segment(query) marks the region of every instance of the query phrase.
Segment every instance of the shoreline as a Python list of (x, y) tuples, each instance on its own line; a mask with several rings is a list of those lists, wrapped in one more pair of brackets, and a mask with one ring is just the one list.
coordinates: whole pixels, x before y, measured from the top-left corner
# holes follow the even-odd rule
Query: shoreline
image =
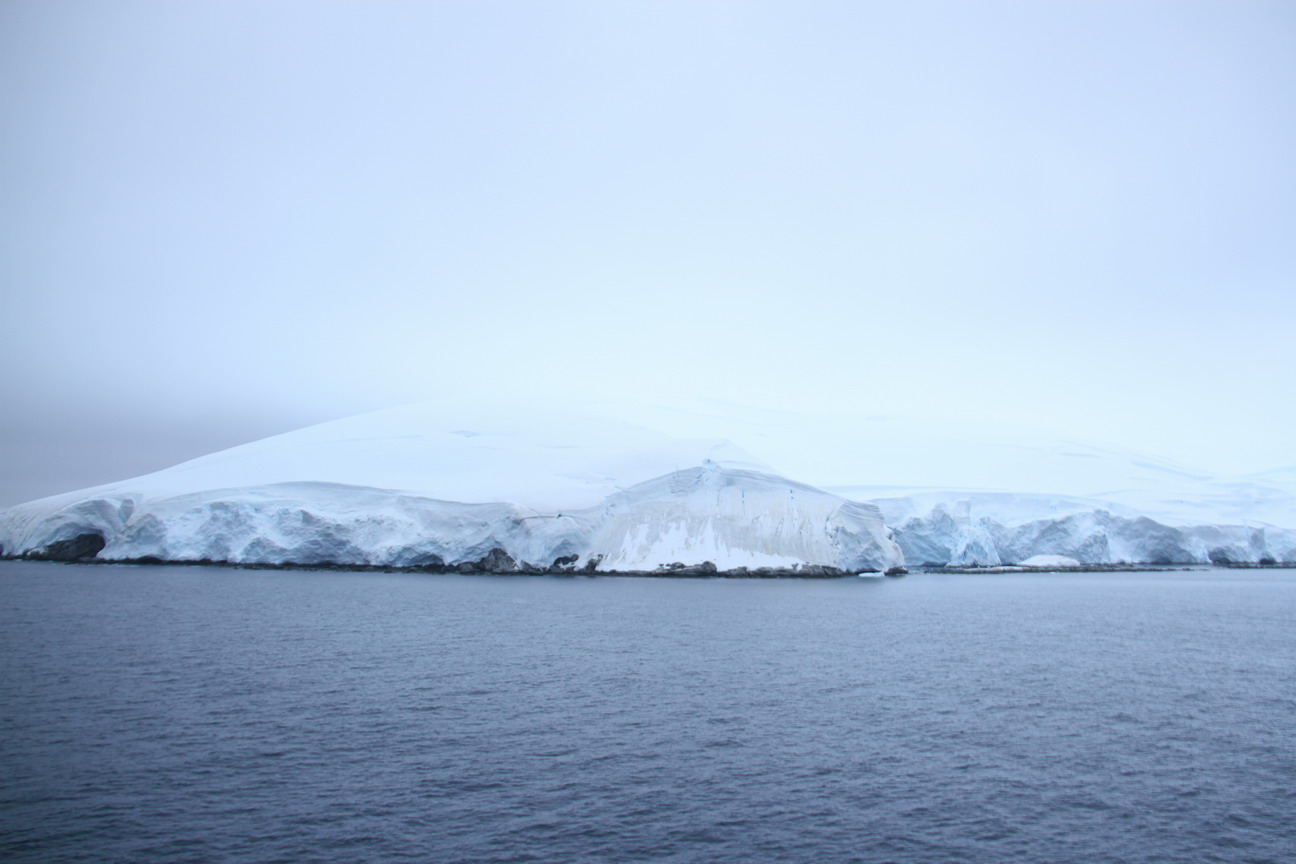
[(100, 566), (203, 567), (269, 571), (304, 571), (439, 575), (615, 577), (670, 578), (834, 579), (851, 578), (896, 578), (911, 574), (959, 575), (1187, 572), (1198, 570), (1296, 570), (1296, 562), (1254, 563), (1199, 563), (1195, 562), (1111, 564), (1087, 564), (1059, 567), (1030, 567), (1018, 565), (894, 568), (887, 570), (847, 570), (825, 565), (809, 565), (799, 568), (740, 568), (721, 570), (708, 562), (698, 565), (673, 567), (654, 570), (603, 570), (595, 566), (503, 569), (488, 569), (475, 562), (458, 565), (389, 565), (287, 562), (283, 563), (218, 561), (212, 560), (114, 559), (82, 558), (67, 560), (30, 556), (2, 555), (0, 560)]
[(617, 576), (667, 578), (767, 578), (830, 579), (863, 576), (890, 577), (905, 576), (909, 571), (904, 568), (865, 571), (849, 570), (823, 565), (808, 565), (798, 568), (740, 568), (721, 570), (709, 562), (698, 565), (675, 566), (656, 570), (608, 570), (587, 565), (581, 567), (569, 566), (542, 568), (491, 569), (478, 562), (450, 565), (441, 564), (409, 565), (344, 564), (335, 562), (299, 563), (234, 562), (209, 560), (117, 559), (82, 558), (69, 560), (34, 556), (6, 556), (0, 556), (0, 561), (25, 561), (42, 563), (102, 566), (130, 566), (161, 567), (166, 566), (227, 568), (232, 569), (278, 571), (310, 571), (372, 573), (407, 573), (437, 575), (525, 576)]

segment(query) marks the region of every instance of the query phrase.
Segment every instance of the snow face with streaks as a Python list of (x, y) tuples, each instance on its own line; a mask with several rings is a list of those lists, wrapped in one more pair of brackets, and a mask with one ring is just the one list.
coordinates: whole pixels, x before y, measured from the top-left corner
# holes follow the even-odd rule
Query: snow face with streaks
[(592, 554), (601, 555), (609, 569), (650, 570), (673, 563), (711, 561), (721, 570), (767, 567), (788, 568), (806, 564), (826, 565), (845, 570), (882, 569), (903, 565), (903, 559), (876, 507), (846, 500), (778, 476), (708, 464), (653, 480), (606, 502), (604, 519), (592, 542)]

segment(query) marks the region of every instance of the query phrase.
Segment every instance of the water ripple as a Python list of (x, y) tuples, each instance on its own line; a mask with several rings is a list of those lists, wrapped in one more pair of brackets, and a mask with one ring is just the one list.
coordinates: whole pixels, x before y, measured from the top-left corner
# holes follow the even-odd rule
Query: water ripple
[(1296, 695), (1295, 582), (1288, 573), (1048, 576), (928, 576), (882, 582), (508, 578), (73, 566), (0, 563), (0, 859), (31, 862), (590, 861), (1096, 862), (1287, 861), (1296, 847)]

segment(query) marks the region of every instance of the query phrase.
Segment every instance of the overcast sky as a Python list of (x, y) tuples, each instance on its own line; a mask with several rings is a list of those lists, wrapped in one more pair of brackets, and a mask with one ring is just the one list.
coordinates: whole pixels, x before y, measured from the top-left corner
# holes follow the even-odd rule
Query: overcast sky
[(1296, 5), (1288, 2), (642, 2), (75, 2), (10, 0), (0, 5), (0, 286), (3, 297), (0, 505), (133, 475), (216, 449), (332, 417), (444, 394), (608, 394), (665, 401), (706, 395), (784, 409), (941, 418), (1011, 418), (1229, 473), (1296, 464), (1291, 431), (1296, 423)]

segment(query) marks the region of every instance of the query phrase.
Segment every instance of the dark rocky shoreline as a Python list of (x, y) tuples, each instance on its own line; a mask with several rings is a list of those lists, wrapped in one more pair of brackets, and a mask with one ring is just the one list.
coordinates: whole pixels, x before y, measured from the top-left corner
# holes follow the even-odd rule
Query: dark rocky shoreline
[(24, 556), (0, 556), (0, 561), (42, 561), (50, 563), (107, 566), (159, 566), (214, 567), (247, 570), (282, 571), (319, 571), (516, 576), (624, 576), (666, 578), (779, 578), (824, 579), (842, 578), (867, 573), (873, 575), (895, 577), (906, 575), (909, 571), (905, 568), (892, 568), (887, 571), (856, 571), (821, 565), (809, 565), (798, 568), (739, 568), (720, 570), (710, 562), (651, 570), (607, 570), (588, 567), (519, 567), (512, 569), (487, 569), (474, 562), (466, 562), (460, 565), (419, 565), (409, 566), (354, 564), (341, 564), (332, 562), (296, 563), (233, 562), (209, 560), (165, 560), (154, 558), (128, 559), (103, 559), (92, 557), (65, 559), (28, 555)]
[(1042, 573), (1151, 572), (1180, 571), (1219, 569), (1296, 569), (1296, 562), (1215, 562), (1207, 564), (1195, 562), (1173, 562), (1169, 563), (1087, 564), (1076, 566), (1033, 567), (1017, 565), (1007, 565), (955, 567), (916, 567), (917, 572), (944, 574)]
[(799, 568), (740, 568), (721, 570), (709, 562), (693, 566), (681, 566), (650, 570), (604, 570), (599, 568), (566, 566), (543, 568), (485, 569), (476, 561), (457, 565), (429, 565), (406, 566), (326, 563), (269, 563), (204, 560), (165, 560), (154, 558), (109, 560), (92, 557), (61, 559), (44, 556), (20, 556), (2, 555), (0, 561), (43, 561), (51, 563), (114, 566), (161, 566), (206, 567), (268, 571), (322, 571), (393, 574), (397, 573), (516, 576), (611, 576), (669, 578), (763, 578), (786, 579), (835, 579), (865, 575), (899, 577), (912, 573), (954, 575), (1077, 573), (1144, 573), (1223, 569), (1296, 569), (1296, 562), (1211, 564), (1188, 562), (1169, 564), (1096, 564), (1071, 567), (1025, 567), (1021, 566), (892, 568), (887, 571), (856, 571), (821, 565), (810, 565)]
[[(677, 562), (651, 570), (606, 570), (599, 567), (603, 556), (597, 556), (578, 566), (576, 555), (561, 557), (545, 568), (517, 560), (497, 546), (478, 560), (449, 563), (439, 560), (407, 566), (358, 564), (328, 561), (271, 563), (210, 560), (166, 560), (151, 556), (132, 559), (101, 559), (96, 556), (107, 545), (100, 534), (82, 534), (18, 556), (0, 554), (0, 560), (34, 560), (62, 563), (151, 566), (196, 566), (262, 570), (328, 571), (484, 575), (604, 575), (677, 578), (834, 578), (870, 574), (896, 577), (911, 572), (903, 566), (885, 570), (845, 570), (831, 565), (807, 565), (793, 568), (743, 567), (721, 570), (709, 560), (692, 566)], [(1208, 564), (1189, 562), (1129, 563), (1042, 567), (1018, 565), (962, 566), (925, 565), (915, 568), (917, 572), (943, 574), (1148, 572), (1217, 568), (1236, 569), (1296, 569), (1296, 562), (1263, 561), (1257, 562), (1215, 562)]]
[[(691, 566), (680, 562), (664, 565), (654, 570), (600, 570), (601, 554), (578, 566), (579, 556), (573, 555), (559, 557), (546, 567), (517, 560), (497, 546), (478, 560), (448, 563), (435, 556), (436, 560), (409, 566), (355, 564), (329, 561), (269, 563), (220, 561), (208, 559), (190, 560), (166, 560), (152, 556), (130, 559), (101, 559), (96, 556), (107, 545), (100, 534), (83, 534), (18, 556), (0, 555), (0, 560), (38, 560), (65, 563), (229, 567), (264, 570), (335, 570), (361, 572), (508, 575), (614, 575), (689, 578), (714, 577), (753, 578), (837, 578), (858, 573), (826, 565), (808, 565), (792, 568), (738, 568), (720, 570), (710, 560)], [(885, 576), (900, 576), (908, 572), (904, 567), (894, 567), (885, 571)]]

